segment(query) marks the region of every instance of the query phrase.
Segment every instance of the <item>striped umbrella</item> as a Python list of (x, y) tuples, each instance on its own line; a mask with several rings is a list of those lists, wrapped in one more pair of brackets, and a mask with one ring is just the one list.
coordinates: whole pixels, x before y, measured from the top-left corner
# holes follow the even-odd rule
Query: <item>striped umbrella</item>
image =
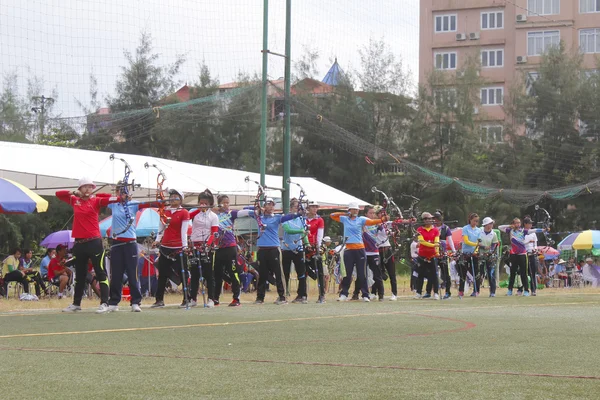
[(48, 202), (34, 192), (22, 185), (9, 179), (0, 178), (0, 213), (8, 214), (31, 213), (35, 211), (40, 212), (45, 212), (48, 208)]
[(594, 230), (588, 230), (580, 232), (573, 233), (568, 236), (558, 244), (558, 250), (585, 250), (596, 249), (600, 248), (600, 231)]

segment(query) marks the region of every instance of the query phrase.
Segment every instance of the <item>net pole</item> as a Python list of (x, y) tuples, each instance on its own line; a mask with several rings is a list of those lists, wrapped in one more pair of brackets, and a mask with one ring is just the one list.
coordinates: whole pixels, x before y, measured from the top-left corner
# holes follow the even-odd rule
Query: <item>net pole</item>
[(268, 10), (269, 2), (268, 0), (264, 0), (263, 11), (263, 39), (262, 62), (262, 84), (261, 107), (261, 119), (260, 142), (260, 182), (263, 187), (265, 186), (266, 164), (266, 142), (267, 120), (267, 102), (268, 56)]

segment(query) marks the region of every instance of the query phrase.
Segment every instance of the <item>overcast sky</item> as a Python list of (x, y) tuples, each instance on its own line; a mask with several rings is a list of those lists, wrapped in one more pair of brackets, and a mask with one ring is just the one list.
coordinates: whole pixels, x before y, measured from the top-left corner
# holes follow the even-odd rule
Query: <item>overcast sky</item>
[[(92, 71), (97, 78), (101, 95), (113, 94), (115, 82), (125, 61), (122, 50), (135, 50), (141, 31), (146, 30), (154, 37), (155, 51), (161, 55), (160, 62), (166, 64), (172, 62), (177, 54), (186, 54), (187, 59), (179, 78), (184, 82), (192, 83), (197, 80), (199, 64), (204, 60), (221, 83), (231, 82), (239, 71), (261, 72), (261, 63), (263, 0), (0, 0), (0, 74), (4, 77), (11, 72), (17, 72), (23, 92), (27, 76), (36, 75), (44, 80), (45, 92), (50, 94), (54, 88), (59, 94), (54, 112), (66, 116), (82, 115), (75, 98), (87, 104), (89, 100), (89, 76)], [(318, 78), (322, 79), (335, 56), (343, 69), (354, 70), (359, 64), (357, 49), (369, 42), (370, 37), (378, 39), (383, 37), (395, 54), (401, 56), (416, 80), (418, 73), (418, 36), (419, 0), (292, 0), (292, 59), (297, 58), (307, 44), (320, 53)], [(269, 50), (281, 53), (285, 51), (285, 0), (270, 0)], [(269, 69), (271, 80), (283, 76), (283, 59), (271, 55)]]

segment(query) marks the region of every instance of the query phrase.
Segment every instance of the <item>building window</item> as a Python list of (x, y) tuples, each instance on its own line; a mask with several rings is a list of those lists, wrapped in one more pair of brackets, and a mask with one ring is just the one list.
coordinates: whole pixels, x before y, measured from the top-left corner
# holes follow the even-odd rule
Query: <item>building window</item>
[(600, 1), (598, 0), (580, 0), (580, 13), (591, 13), (600, 12)]
[(528, 56), (537, 56), (541, 55), (547, 51), (553, 46), (558, 46), (560, 42), (560, 33), (557, 29), (556, 31), (540, 31), (528, 32)]
[(439, 15), (435, 16), (435, 33), (450, 32), (455, 32), (457, 29), (457, 14), (452, 14), (450, 15)]
[(600, 53), (600, 28), (594, 29), (584, 29), (580, 30), (579, 38), (580, 40), (580, 48), (583, 53)]
[(503, 49), (494, 50), (481, 50), (481, 63), (482, 67), (503, 67)]
[(486, 126), (481, 126), (480, 131), (480, 143), (494, 144), (495, 143), (501, 143), (504, 141), (503, 134), (503, 127), (500, 125), (484, 125)]
[(504, 11), (492, 11), (490, 12), (481, 12), (481, 29), (485, 30), (494, 29), (503, 29)]
[(538, 79), (539, 77), (539, 73), (537, 72), (529, 72), (527, 73), (526, 82), (526, 94), (529, 96), (534, 96), (536, 95), (535, 91), (534, 84)]
[(444, 124), (440, 126), (439, 135), (440, 133), (440, 142), (445, 145), (450, 145), (453, 137), (455, 133), (455, 126), (450, 124)]
[(503, 87), (493, 87), (491, 88), (481, 88), (481, 104), (486, 106), (489, 105), (503, 105)]
[(439, 70), (449, 70), (456, 69), (457, 65), (457, 52), (448, 52), (446, 53), (434, 53), (435, 64), (435, 68)]
[(560, 0), (528, 0), (528, 14), (533, 16), (538, 15), (551, 15), (560, 13)]
[(457, 98), (456, 89), (452, 88), (447, 89), (435, 89), (433, 92), (434, 104), (438, 107), (442, 107), (453, 108), (457, 106)]

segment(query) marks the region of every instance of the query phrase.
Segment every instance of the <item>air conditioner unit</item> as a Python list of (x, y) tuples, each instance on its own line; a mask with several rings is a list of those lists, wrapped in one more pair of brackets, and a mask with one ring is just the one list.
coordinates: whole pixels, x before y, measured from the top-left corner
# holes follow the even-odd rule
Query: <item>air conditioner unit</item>
[(473, 114), (475, 115), (479, 114), (479, 109), (478, 107), (474, 107), (473, 110)]
[(456, 40), (459, 41), (465, 41), (467, 38), (466, 34), (462, 33), (458, 33), (457, 35), (456, 33)]
[(519, 22), (526, 22), (527, 20), (527, 15), (523, 14), (518, 14), (516, 17), (516, 21)]
[(523, 64), (527, 63), (527, 57), (525, 56), (517, 56), (516, 60), (517, 64)]
[(474, 32), (469, 34), (469, 39), (472, 40), (477, 40), (481, 37), (480, 36), (479, 32)]

